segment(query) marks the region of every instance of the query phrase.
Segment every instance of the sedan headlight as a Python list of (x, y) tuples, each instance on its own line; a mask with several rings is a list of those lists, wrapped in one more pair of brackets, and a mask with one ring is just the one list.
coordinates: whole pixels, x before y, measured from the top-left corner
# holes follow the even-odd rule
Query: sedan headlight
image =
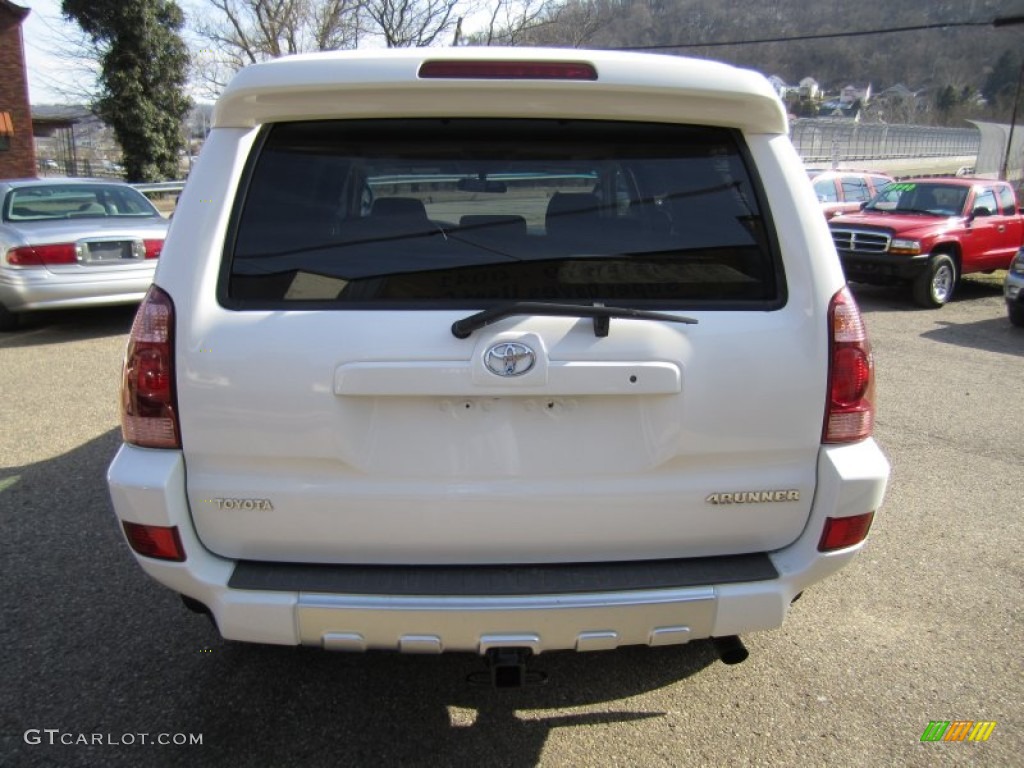
[(921, 253), (921, 245), (920, 241), (909, 239), (901, 239), (895, 238), (891, 241), (889, 250), (893, 253), (902, 253), (915, 255)]

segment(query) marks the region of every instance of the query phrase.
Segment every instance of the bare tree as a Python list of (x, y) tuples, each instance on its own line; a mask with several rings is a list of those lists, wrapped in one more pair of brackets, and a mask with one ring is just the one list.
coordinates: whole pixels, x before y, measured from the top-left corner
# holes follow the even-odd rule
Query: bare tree
[(542, 26), (553, 24), (550, 11), (553, 5), (549, 0), (495, 0), (490, 11), (486, 28), (468, 37), (469, 44), (474, 45), (494, 46), (503, 45), (513, 46), (522, 44), (532, 35), (536, 35)]
[(401, 47), (423, 47), (433, 45), (454, 28), (458, 20), (456, 9), (461, 0), (365, 0), (363, 13), (367, 21), (366, 30), (368, 34), (382, 37), (388, 48)]
[(521, 31), (520, 44), (558, 46), (579, 48), (591, 43), (596, 34), (615, 17), (604, 12), (601, 6), (591, 0), (565, 0), (565, 2), (547, 5), (543, 13), (543, 22)]
[(39, 43), (48, 55), (59, 62), (59, 69), (45, 70), (36, 73), (36, 77), (46, 89), (56, 95), (64, 104), (91, 105), (97, 97), (103, 46), (93, 40), (76, 24), (66, 24), (58, 26), (44, 20), (46, 30)]
[(232, 75), (244, 66), (284, 55), (317, 51), (355, 48), (359, 42), (362, 0), (206, 0), (206, 7), (202, 13), (196, 12), (195, 30), (205, 45), (195, 53), (196, 74), (213, 94), (222, 90)]

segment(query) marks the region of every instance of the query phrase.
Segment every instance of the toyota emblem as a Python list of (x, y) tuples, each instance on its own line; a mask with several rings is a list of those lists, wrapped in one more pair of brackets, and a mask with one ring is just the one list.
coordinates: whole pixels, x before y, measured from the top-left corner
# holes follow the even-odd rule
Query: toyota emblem
[(511, 377), (523, 375), (534, 367), (536, 360), (536, 356), (533, 350), (524, 344), (513, 342), (501, 342), (488, 348), (484, 355), (484, 363), (487, 369), (498, 376)]

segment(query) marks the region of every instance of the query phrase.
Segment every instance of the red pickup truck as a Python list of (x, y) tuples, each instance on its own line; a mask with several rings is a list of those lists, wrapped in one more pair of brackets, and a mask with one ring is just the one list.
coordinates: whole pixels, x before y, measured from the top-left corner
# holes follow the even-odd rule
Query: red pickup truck
[(940, 307), (951, 299), (959, 278), (964, 274), (1005, 269), (1024, 242), (1024, 217), (1011, 186), (1007, 182), (983, 179), (959, 178), (923, 178), (896, 182), (886, 187), (858, 212), (838, 216), (828, 223), (848, 281), (877, 284), (908, 283), (918, 304), (930, 308)]

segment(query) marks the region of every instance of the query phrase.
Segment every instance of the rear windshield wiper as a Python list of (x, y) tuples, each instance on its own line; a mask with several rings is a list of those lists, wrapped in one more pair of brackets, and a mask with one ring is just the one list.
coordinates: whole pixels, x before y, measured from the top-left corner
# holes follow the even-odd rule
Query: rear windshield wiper
[(687, 324), (697, 324), (698, 320), (688, 317), (624, 307), (609, 307), (599, 304), (590, 305), (564, 304), (541, 302), (514, 302), (493, 307), (454, 322), (451, 327), (451, 331), (454, 336), (461, 339), (468, 338), (473, 331), (510, 316), (523, 315), (593, 317), (595, 337), (604, 337), (608, 335), (611, 318), (644, 319)]

